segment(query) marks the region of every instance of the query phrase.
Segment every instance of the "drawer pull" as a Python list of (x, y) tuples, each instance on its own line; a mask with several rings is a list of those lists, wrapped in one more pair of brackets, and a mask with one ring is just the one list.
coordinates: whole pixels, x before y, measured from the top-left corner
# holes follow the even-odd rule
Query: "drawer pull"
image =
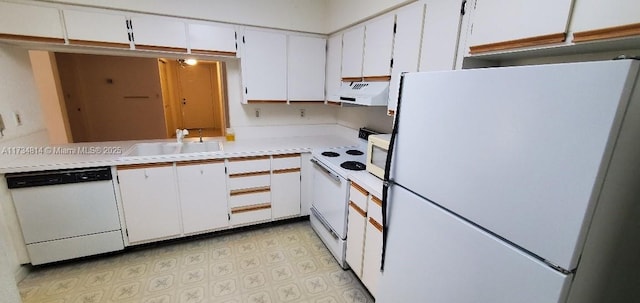
[(229, 158), (228, 161), (231, 162), (245, 161), (258, 160), (266, 160), (270, 159), (270, 156), (246, 156), (248, 157), (243, 157)]
[(173, 162), (163, 162), (161, 163), (153, 163), (141, 164), (121, 165), (116, 167), (117, 170), (139, 169), (147, 168), (162, 167), (173, 166)]
[(369, 223), (379, 231), (382, 232), (383, 230), (383, 228), (381, 224), (379, 223), (374, 219), (370, 217), (369, 219)]
[(248, 177), (265, 175), (269, 175), (271, 173), (268, 171), (260, 171), (258, 172), (239, 173), (234, 174), (230, 174), (229, 177), (230, 178)]
[(369, 192), (367, 191), (362, 187), (354, 182), (351, 182), (351, 186), (355, 189), (359, 191), (361, 193), (366, 196), (368, 196)]
[(366, 211), (365, 211), (358, 206), (358, 205), (351, 201), (349, 201), (349, 206), (351, 207), (363, 217), (366, 217), (367, 215)]
[(267, 203), (252, 205), (240, 207), (232, 208), (231, 213), (231, 214), (235, 214), (253, 211), (261, 210), (266, 209), (270, 209), (271, 207), (271, 203), (267, 202)]
[(211, 164), (224, 163), (224, 160), (222, 159), (207, 159), (203, 160), (196, 160), (184, 161), (176, 162), (176, 165), (179, 166), (198, 165), (203, 164)]
[(283, 154), (273, 155), (271, 156), (275, 159), (282, 158), (291, 158), (300, 157), (300, 154), (298, 153), (295, 153), (291, 154)]
[(374, 203), (381, 207), (382, 207), (382, 201), (378, 198), (374, 196), (372, 196), (371, 199)]
[(269, 192), (270, 190), (270, 186), (266, 186), (262, 187), (257, 187), (253, 188), (241, 189), (231, 190), (230, 192), (230, 196), (259, 193), (265, 192)]
[(274, 170), (273, 173), (276, 174), (283, 174), (290, 173), (299, 172), (302, 170), (299, 168), (292, 168), (288, 169), (284, 169)]

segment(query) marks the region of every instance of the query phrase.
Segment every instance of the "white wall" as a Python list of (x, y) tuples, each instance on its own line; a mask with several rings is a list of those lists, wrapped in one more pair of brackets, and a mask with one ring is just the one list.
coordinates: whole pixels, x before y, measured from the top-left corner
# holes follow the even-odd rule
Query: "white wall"
[(317, 33), (325, 33), (326, 4), (324, 0), (231, 0), (223, 1), (201, 0), (184, 0), (180, 1), (162, 0), (138, 0), (134, 1), (128, 0), (53, 0), (44, 2), (56, 2), (133, 11), (138, 12), (146, 12), (181, 17), (195, 18), (250, 25)]
[(355, 106), (353, 107), (344, 107), (339, 110), (337, 123), (348, 128), (357, 129), (361, 127), (365, 127), (384, 133), (390, 133), (393, 125), (393, 117), (387, 116), (387, 107), (365, 107)]
[(327, 0), (327, 7), (326, 24), (327, 33), (332, 33), (350, 26), (372, 17), (406, 4), (417, 1), (415, 0)]

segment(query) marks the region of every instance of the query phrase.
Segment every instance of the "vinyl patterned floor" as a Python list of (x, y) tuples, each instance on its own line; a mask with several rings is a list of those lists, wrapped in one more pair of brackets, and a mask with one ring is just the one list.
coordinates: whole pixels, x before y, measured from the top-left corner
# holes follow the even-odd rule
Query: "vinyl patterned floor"
[(113, 255), (36, 268), (18, 285), (24, 303), (78, 303), (123, 302), (167, 303), (173, 302), (260, 303), (291, 302), (327, 303), (346, 302), (373, 302), (370, 295), (350, 270), (342, 270), (310, 226), (308, 220), (219, 235), (215, 235), (151, 247), (140, 248)]

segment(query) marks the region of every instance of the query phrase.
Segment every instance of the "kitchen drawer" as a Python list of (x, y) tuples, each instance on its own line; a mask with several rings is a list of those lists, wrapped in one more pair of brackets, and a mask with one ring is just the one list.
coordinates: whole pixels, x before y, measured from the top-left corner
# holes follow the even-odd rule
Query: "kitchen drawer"
[(231, 225), (241, 225), (251, 223), (256, 223), (271, 220), (271, 203), (262, 203), (260, 204), (251, 205), (243, 207), (235, 207), (231, 209), (230, 220)]
[(301, 167), (301, 159), (300, 154), (283, 154), (279, 155), (273, 155), (271, 166), (273, 171), (293, 168), (297, 168)]
[(368, 212), (367, 210), (368, 217), (372, 218), (376, 221), (381, 224), (382, 222), (382, 209), (381, 205), (382, 203), (380, 199), (376, 197), (371, 195), (370, 197), (369, 195)]
[(367, 201), (369, 193), (363, 188), (354, 182), (351, 182), (351, 184), (349, 196), (349, 200), (353, 202), (360, 208), (366, 212), (367, 210)]
[(245, 191), (236, 191), (238, 192), (231, 191), (229, 199), (229, 207), (232, 209), (238, 207), (243, 207), (251, 205), (261, 204), (266, 203), (270, 203), (270, 197), (271, 195), (269, 187), (265, 187), (263, 188), (257, 188), (249, 189)]
[(240, 174), (254, 172), (270, 171), (270, 156), (259, 156), (257, 157), (249, 157), (229, 158), (227, 167), (229, 175)]
[(234, 175), (230, 175), (227, 184), (230, 191), (241, 189), (255, 188), (260, 187), (268, 187), (270, 184), (270, 171), (261, 172), (246, 174)]

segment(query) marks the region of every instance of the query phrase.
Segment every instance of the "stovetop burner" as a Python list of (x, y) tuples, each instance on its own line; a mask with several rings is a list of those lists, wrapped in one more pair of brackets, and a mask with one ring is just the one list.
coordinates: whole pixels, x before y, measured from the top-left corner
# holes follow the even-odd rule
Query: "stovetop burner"
[(324, 151), (326, 152), (322, 152), (321, 155), (328, 157), (338, 157), (339, 155), (339, 153), (330, 151)]
[(360, 171), (366, 169), (366, 167), (363, 163), (355, 161), (346, 161), (342, 163), (341, 162), (340, 166), (345, 169), (357, 171)]
[(347, 150), (346, 153), (350, 155), (354, 155), (357, 156), (365, 154), (363, 152), (359, 150), (351, 149), (352, 150)]

